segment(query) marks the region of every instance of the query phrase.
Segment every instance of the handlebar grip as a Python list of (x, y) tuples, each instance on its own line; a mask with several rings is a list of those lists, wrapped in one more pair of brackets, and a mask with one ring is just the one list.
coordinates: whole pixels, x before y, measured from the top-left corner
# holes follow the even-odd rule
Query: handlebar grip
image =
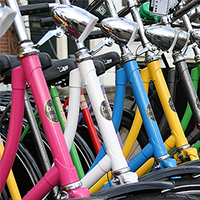
[(48, 17), (44, 18), (41, 18), (40, 20), (40, 24), (41, 28), (48, 27), (50, 27), (54, 25), (55, 23), (52, 17)]
[(199, 3), (200, 3), (200, 0), (193, 0), (193, 1), (189, 3), (179, 10), (178, 10), (172, 14), (172, 19), (170, 20), (175, 21), (182, 16), (188, 12), (189, 12), (189, 10)]
[(200, 139), (200, 131), (198, 128), (194, 130), (187, 136), (187, 139), (189, 144), (193, 144), (194, 143)]
[(118, 12), (118, 16), (121, 17), (123, 17), (127, 15), (128, 13), (129, 15), (130, 10), (128, 6), (126, 6)]
[(49, 12), (50, 10), (49, 3), (40, 3), (36, 4), (32, 4), (21, 6), (19, 6), (20, 11), (22, 15), (28, 15), (41, 13), (45, 12)]

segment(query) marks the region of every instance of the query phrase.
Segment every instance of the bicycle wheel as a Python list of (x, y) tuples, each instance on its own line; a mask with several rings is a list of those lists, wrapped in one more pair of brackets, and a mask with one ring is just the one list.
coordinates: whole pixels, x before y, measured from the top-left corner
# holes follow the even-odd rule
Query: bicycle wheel
[[(15, 160), (12, 168), (13, 172), (14, 175), (20, 192), (21, 196), (24, 196), (39, 180), (42, 176), (38, 167), (34, 160), (28, 151), (21, 145), (19, 145)], [(4, 187), (4, 191), (2, 194), (2, 198), (5, 199), (7, 195), (10, 198), (9, 190), (8, 190), (7, 186)], [(1, 136), (4, 143), (6, 140), (6, 136), (5, 132), (1, 130)]]
[[(131, 128), (135, 115), (135, 111), (132, 111), (128, 109), (124, 108), (123, 111), (121, 120), (120, 125), (118, 131), (121, 137), (123, 145), (126, 140)], [(142, 127), (139, 133), (136, 141), (128, 157), (130, 160), (142, 150), (142, 148), (146, 146), (147, 143), (148, 145), (148, 138), (144, 127), (142, 124)], [(113, 109), (113, 104), (111, 104), (111, 108)]]
[[(95, 158), (95, 156), (93, 152), (88, 145), (88, 144), (82, 136), (88, 135), (90, 134), (85, 132), (87, 131), (88, 133), (87, 127), (79, 126), (78, 126), (77, 130), (78, 132), (75, 136), (75, 140), (74, 142), (77, 149), (78, 154), (80, 157), (85, 173), (87, 172), (93, 162)], [(22, 143), (28, 150), (33, 157), (43, 175), (47, 171), (44, 171), (41, 161), (38, 155), (38, 149), (35, 145), (33, 141), (33, 137), (31, 133), (31, 132), (30, 128), (23, 140)], [(45, 147), (50, 162), (52, 165), (53, 161), (51, 151), (46, 136), (42, 127), (42, 125), (39, 129), (43, 143)], [(0, 100), (0, 105), (4, 106), (4, 110), (11, 100), (11, 93), (9, 90), (8, 92), (0, 93)], [(8, 111), (3, 115), (5, 115), (3, 121), (2, 119), (2, 124), (4, 124), (4, 128), (8, 130), (8, 128), (10, 113), (9, 107), (8, 106)], [(34, 107), (35, 107), (34, 101), (30, 92), (29, 95), (29, 100), (33, 108)], [(24, 117), (23, 122), (23, 131), (26, 127), (28, 124), (28, 122)], [(1, 118), (1, 115), (3, 112), (0, 115)], [(61, 98), (62, 100), (62, 95)]]
[(79, 134), (80, 133), (76, 133), (74, 141), (74, 143), (77, 149), (78, 153), (79, 156), (85, 173), (89, 170), (92, 165), (93, 161), (94, 163), (95, 157), (93, 153), (88, 145), (84, 140)]
[[(75, 146), (76, 146), (79, 157), (85, 173), (88, 171), (94, 161), (95, 157), (93, 153), (88, 145), (84, 140), (78, 133), (75, 134), (74, 142)], [(24, 145), (25, 145), (31, 153), (38, 164), (39, 167), (42, 171), (42, 166), (40, 162), (40, 160), (38, 156), (36, 147), (32, 141), (31, 131), (29, 131), (29, 135), (28, 133), (24, 139), (23, 144)], [(50, 162), (53, 164), (53, 160), (50, 147), (49, 146), (48, 141), (42, 127), (40, 128), (40, 132), (42, 139), (44, 145)]]

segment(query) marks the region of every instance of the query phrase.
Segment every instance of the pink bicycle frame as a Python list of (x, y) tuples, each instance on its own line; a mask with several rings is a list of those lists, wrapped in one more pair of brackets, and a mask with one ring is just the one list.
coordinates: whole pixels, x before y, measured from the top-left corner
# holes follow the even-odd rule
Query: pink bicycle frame
[[(3, 156), (0, 162), (0, 192), (2, 192), (4, 186), (8, 175), (14, 161), (21, 133), (24, 109), (24, 92), (26, 88), (26, 81), (29, 84), (44, 128), (52, 153), (55, 164), (44, 176), (27, 194), (23, 199), (41, 199), (55, 186), (60, 182), (63, 190), (67, 191), (70, 198), (76, 198), (89, 197), (89, 192), (87, 188), (81, 187), (81, 182), (80, 182), (75, 168), (72, 162), (65, 139), (56, 114), (42, 70), (40, 61), (39, 60), (36, 49), (32, 48), (33, 43), (27, 39), (26, 32), (23, 36), (23, 29), (25, 30), (23, 22), (20, 18), (21, 17), (17, 3), (14, 1), (7, 0), (7, 2), (17, 13), (14, 24), (16, 29), (17, 28), (19, 40), (21, 41), (20, 48), (24, 49), (25, 55), (20, 51), (20, 56), (21, 65), (12, 71), (12, 99), (11, 114), (7, 139)], [(22, 28), (17, 27), (21, 25)]]
[[(2, 159), (0, 163), (0, 172), (1, 176), (0, 183), (1, 192), (6, 181), (9, 172), (12, 166), (14, 160), (18, 145), (21, 132), (22, 122), (23, 118), (24, 102), (24, 94), (26, 80), (28, 83), (31, 88), (41, 119), (49, 144), (51, 148), (55, 164), (36, 185), (23, 199), (40, 199), (46, 195), (52, 188), (60, 182), (62, 187), (66, 186), (79, 181), (79, 179), (75, 168), (72, 162), (61, 128), (56, 116), (53, 105), (51, 103), (51, 98), (42, 72), (41, 65), (39, 59), (37, 55), (31, 55), (21, 59), (21, 66), (14, 69), (12, 75), (12, 102), (10, 123), (8, 135), (4, 153)], [(76, 198), (81, 197), (88, 197), (89, 195), (88, 189), (80, 187), (70, 191), (70, 197)]]

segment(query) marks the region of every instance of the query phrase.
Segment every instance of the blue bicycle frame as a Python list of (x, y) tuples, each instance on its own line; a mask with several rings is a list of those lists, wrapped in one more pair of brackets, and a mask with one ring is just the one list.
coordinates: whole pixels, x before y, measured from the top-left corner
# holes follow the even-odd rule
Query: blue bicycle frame
[[(112, 119), (116, 132), (118, 130), (122, 116), (125, 93), (126, 83), (129, 82), (130, 84), (135, 98), (143, 120), (145, 128), (149, 138), (149, 144), (145, 146), (139, 154), (130, 161), (128, 165), (131, 169), (131, 171), (135, 171), (139, 168), (151, 157), (155, 157), (155, 159), (165, 157), (168, 153), (165, 146), (163, 141), (156, 121), (146, 92), (139, 72), (139, 68), (137, 63), (134, 59), (124, 63), (124, 68), (117, 70), (116, 75), (116, 83), (115, 98)], [(165, 159), (161, 159), (159, 162), (161, 169), (172, 167), (176, 167), (177, 165), (175, 159), (169, 158)], [(103, 144), (90, 170), (104, 157), (106, 149)], [(110, 185), (108, 184), (102, 188), (104, 189)]]

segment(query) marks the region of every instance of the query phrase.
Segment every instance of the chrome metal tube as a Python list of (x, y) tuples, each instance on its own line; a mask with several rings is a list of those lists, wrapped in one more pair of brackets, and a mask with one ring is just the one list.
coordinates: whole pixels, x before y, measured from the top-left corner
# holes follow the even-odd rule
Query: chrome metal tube
[(117, 11), (114, 2), (113, 4), (113, 0), (105, 0), (105, 3), (107, 7), (109, 14), (111, 17), (118, 17)]
[(19, 42), (24, 41), (29, 39), (28, 36), (28, 35), (26, 31), (24, 23), (22, 19), (21, 13), (20, 12), (19, 7), (16, 0), (5, 0), (6, 4), (12, 9), (15, 11), (16, 11), (16, 15), (14, 21), (14, 26), (18, 39)]

